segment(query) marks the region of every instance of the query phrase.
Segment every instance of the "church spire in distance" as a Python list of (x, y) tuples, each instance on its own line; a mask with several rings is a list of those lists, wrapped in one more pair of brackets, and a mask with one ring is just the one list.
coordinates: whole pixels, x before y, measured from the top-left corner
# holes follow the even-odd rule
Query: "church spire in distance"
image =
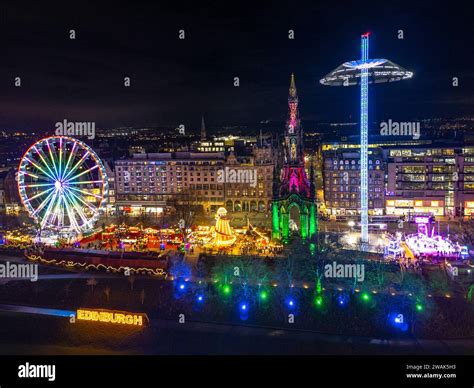
[(201, 141), (205, 141), (207, 137), (206, 135), (206, 131), (204, 117), (202, 114), (201, 125)]
[(290, 97), (297, 98), (297, 93), (295, 83), (294, 73), (291, 73), (291, 78), (290, 82), (289, 95)]

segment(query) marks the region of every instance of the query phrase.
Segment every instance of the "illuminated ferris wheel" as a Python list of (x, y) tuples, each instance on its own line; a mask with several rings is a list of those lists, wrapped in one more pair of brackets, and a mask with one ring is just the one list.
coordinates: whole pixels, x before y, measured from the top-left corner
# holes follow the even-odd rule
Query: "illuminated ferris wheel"
[(106, 173), (104, 166), (94, 151), (82, 141), (68, 137), (55, 136), (42, 139), (31, 146), (26, 152), (20, 162), (18, 174), (18, 188), (22, 202), (30, 214), (39, 225), (40, 231), (44, 229), (52, 229), (58, 232), (74, 233), (79, 234), (92, 228), (94, 223), (99, 218), (99, 211), (105, 202), (108, 190), (108, 185)]

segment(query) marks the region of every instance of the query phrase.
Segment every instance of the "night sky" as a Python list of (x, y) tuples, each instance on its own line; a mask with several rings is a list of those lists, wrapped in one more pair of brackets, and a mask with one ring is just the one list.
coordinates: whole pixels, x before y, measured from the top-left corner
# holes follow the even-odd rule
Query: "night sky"
[[(343, 62), (360, 58), (360, 33), (371, 31), (370, 57), (387, 58), (415, 73), (413, 80), (375, 86), (373, 107), (375, 118), (401, 120), (421, 118), (472, 116), (474, 111), (474, 26), (469, 8), (461, 3), (443, 2), (443, 9), (434, 1), (318, 2), (280, 4), (276, 2), (198, 2), (191, 8), (168, 1), (145, 4), (116, 2), (101, 6), (86, 2), (74, 5), (64, 2), (48, 7), (38, 3), (27, 6), (2, 5), (0, 15), (0, 129), (51, 129), (58, 120), (95, 121), (97, 127), (165, 125), (184, 124), (193, 128), (199, 127), (202, 112), (209, 126), (255, 124), (262, 120), (283, 121), (286, 115), (286, 102), (290, 73), (295, 72), (303, 121), (358, 121), (358, 88), (334, 88), (321, 86), (318, 80)], [(131, 88), (123, 87), (124, 76), (131, 76)], [(76, 40), (69, 40), (69, 29), (76, 29)], [(186, 40), (178, 40), (179, 29), (185, 29)], [(14, 87), (15, 76), (21, 76), (22, 87)], [(288, 29), (295, 30), (295, 40), (288, 40)], [(459, 88), (452, 87), (452, 79), (459, 76)], [(398, 29), (404, 30), (404, 40), (397, 39)], [(233, 87), (233, 79), (240, 77), (240, 87)]]

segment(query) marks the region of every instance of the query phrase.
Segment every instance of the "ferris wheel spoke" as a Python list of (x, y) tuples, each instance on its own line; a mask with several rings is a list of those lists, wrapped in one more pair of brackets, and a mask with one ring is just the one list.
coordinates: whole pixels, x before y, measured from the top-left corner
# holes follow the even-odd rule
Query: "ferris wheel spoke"
[(51, 179), (55, 180), (54, 179), (54, 177), (47, 172), (40, 166), (30, 159), (26, 157), (25, 156), (25, 160), (35, 167)]
[(73, 187), (69, 187), (70, 190), (75, 190), (73, 191), (79, 192), (87, 196), (94, 196), (95, 198), (102, 199), (103, 197), (96, 194), (95, 194), (82, 190)]
[(67, 194), (67, 195), (70, 201), (69, 202), (76, 211), (78, 215), (79, 215), (83, 222), (83, 224), (88, 224), (88, 220), (86, 216), (80, 206), (74, 198), (71, 197), (73, 196), (69, 196), (70, 193)]
[(63, 138), (60, 138), (60, 143), (59, 156), (59, 160), (60, 178), (62, 178), (63, 173), (67, 170), (62, 170), (63, 164), (63, 159), (65, 155), (65, 151), (63, 147)]
[(89, 151), (86, 151), (86, 152), (71, 170), (63, 177), (65, 179), (63, 180), (69, 179), (69, 176), (75, 171), (76, 171), (79, 166), (84, 162), (86, 158), (89, 154)]
[(75, 197), (75, 198), (81, 202), (86, 206), (94, 213), (98, 212), (98, 209), (94, 206), (88, 203), (82, 198), (76, 194), (72, 191), (70, 191), (69, 194), (70, 194)]
[[(58, 166), (58, 176), (61, 180), (62, 171), (61, 173), (62, 165), (62, 143), (63, 139), (61, 136), (59, 139), (59, 149), (57, 150), (57, 154), (55, 151), (55, 155), (58, 154), (57, 156)], [(55, 149), (54, 147), (53, 149)]]
[(50, 223), (51, 213), (51, 209), (56, 201), (57, 199), (58, 194), (58, 190), (54, 190), (53, 195), (48, 204), (45, 213), (45, 215), (41, 223), (41, 226), (43, 229), (46, 223)]
[(26, 203), (28, 203), (35, 199), (44, 195), (48, 193), (54, 189), (54, 187), (53, 187), (49, 189), (41, 192), (29, 198), (24, 201)]
[(62, 196), (59, 194), (57, 197), (57, 199), (54, 204), (54, 206), (52, 209), (50, 221), (51, 224), (59, 226), (60, 220), (60, 209), (62, 200)]
[(50, 178), (47, 177), (43, 175), (37, 174), (32, 173), (28, 171), (21, 171), (20, 170), (19, 175), (27, 175), (32, 177), (36, 179), (41, 179), (43, 181), (50, 181)]
[(33, 215), (34, 216), (36, 216), (49, 202), (49, 201), (53, 195), (54, 195), (55, 191), (52, 191), (44, 201), (34, 210)]
[(33, 147), (36, 152), (40, 158), (43, 163), (43, 164), (48, 170), (52, 176), (54, 176), (54, 172), (51, 169), (49, 165), (42, 154), (37, 148), (35, 145), (34, 147)]
[(59, 173), (58, 173), (56, 165), (56, 161), (53, 155), (51, 148), (52, 148), (47, 138), (46, 140), (46, 144), (48, 148), (48, 150), (55, 173), (56, 173), (55, 176), (59, 177)]
[(46, 187), (50, 186), (50, 187), (54, 186), (54, 183), (34, 183), (32, 184), (23, 184), (18, 187), (23, 188), (31, 188), (42, 187)]
[(63, 227), (64, 225), (64, 204), (65, 206), (64, 198), (65, 197), (61, 196), (58, 205), (58, 227)]
[(73, 177), (69, 178), (69, 180), (74, 180), (81, 176), (94, 170), (100, 167), (96, 164), (96, 165), (84, 171), (79, 174), (78, 174)]
[(58, 227), (62, 227), (63, 225), (62, 208), (63, 196), (61, 195), (59, 195), (55, 206), (53, 216), (54, 214), (53, 223)]
[(80, 229), (80, 227), (77, 222), (72, 206), (69, 206), (69, 202), (66, 202), (67, 194), (64, 199), (64, 204), (67, 214), (68, 214), (69, 222), (71, 226), (74, 230), (79, 231)]
[(70, 162), (71, 162), (73, 155), (75, 155), (75, 151), (77, 147), (77, 143), (73, 143), (73, 145), (68, 158), (66, 164), (64, 168), (64, 172), (66, 172), (68, 170)]
[(62, 180), (62, 142), (63, 138), (61, 136), (59, 139), (59, 147), (54, 143), (51, 144), (51, 146), (53, 153), (54, 158), (56, 162), (56, 166), (58, 173), (57, 177)]

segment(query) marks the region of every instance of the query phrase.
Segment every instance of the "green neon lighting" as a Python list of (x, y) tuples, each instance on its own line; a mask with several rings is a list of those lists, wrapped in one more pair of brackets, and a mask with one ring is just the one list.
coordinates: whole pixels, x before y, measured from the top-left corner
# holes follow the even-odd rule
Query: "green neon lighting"
[(321, 296), (317, 296), (315, 299), (315, 304), (317, 307), (321, 307), (323, 304), (323, 297)]
[(227, 284), (223, 286), (223, 292), (225, 295), (229, 295), (231, 293), (231, 289), (230, 285)]

